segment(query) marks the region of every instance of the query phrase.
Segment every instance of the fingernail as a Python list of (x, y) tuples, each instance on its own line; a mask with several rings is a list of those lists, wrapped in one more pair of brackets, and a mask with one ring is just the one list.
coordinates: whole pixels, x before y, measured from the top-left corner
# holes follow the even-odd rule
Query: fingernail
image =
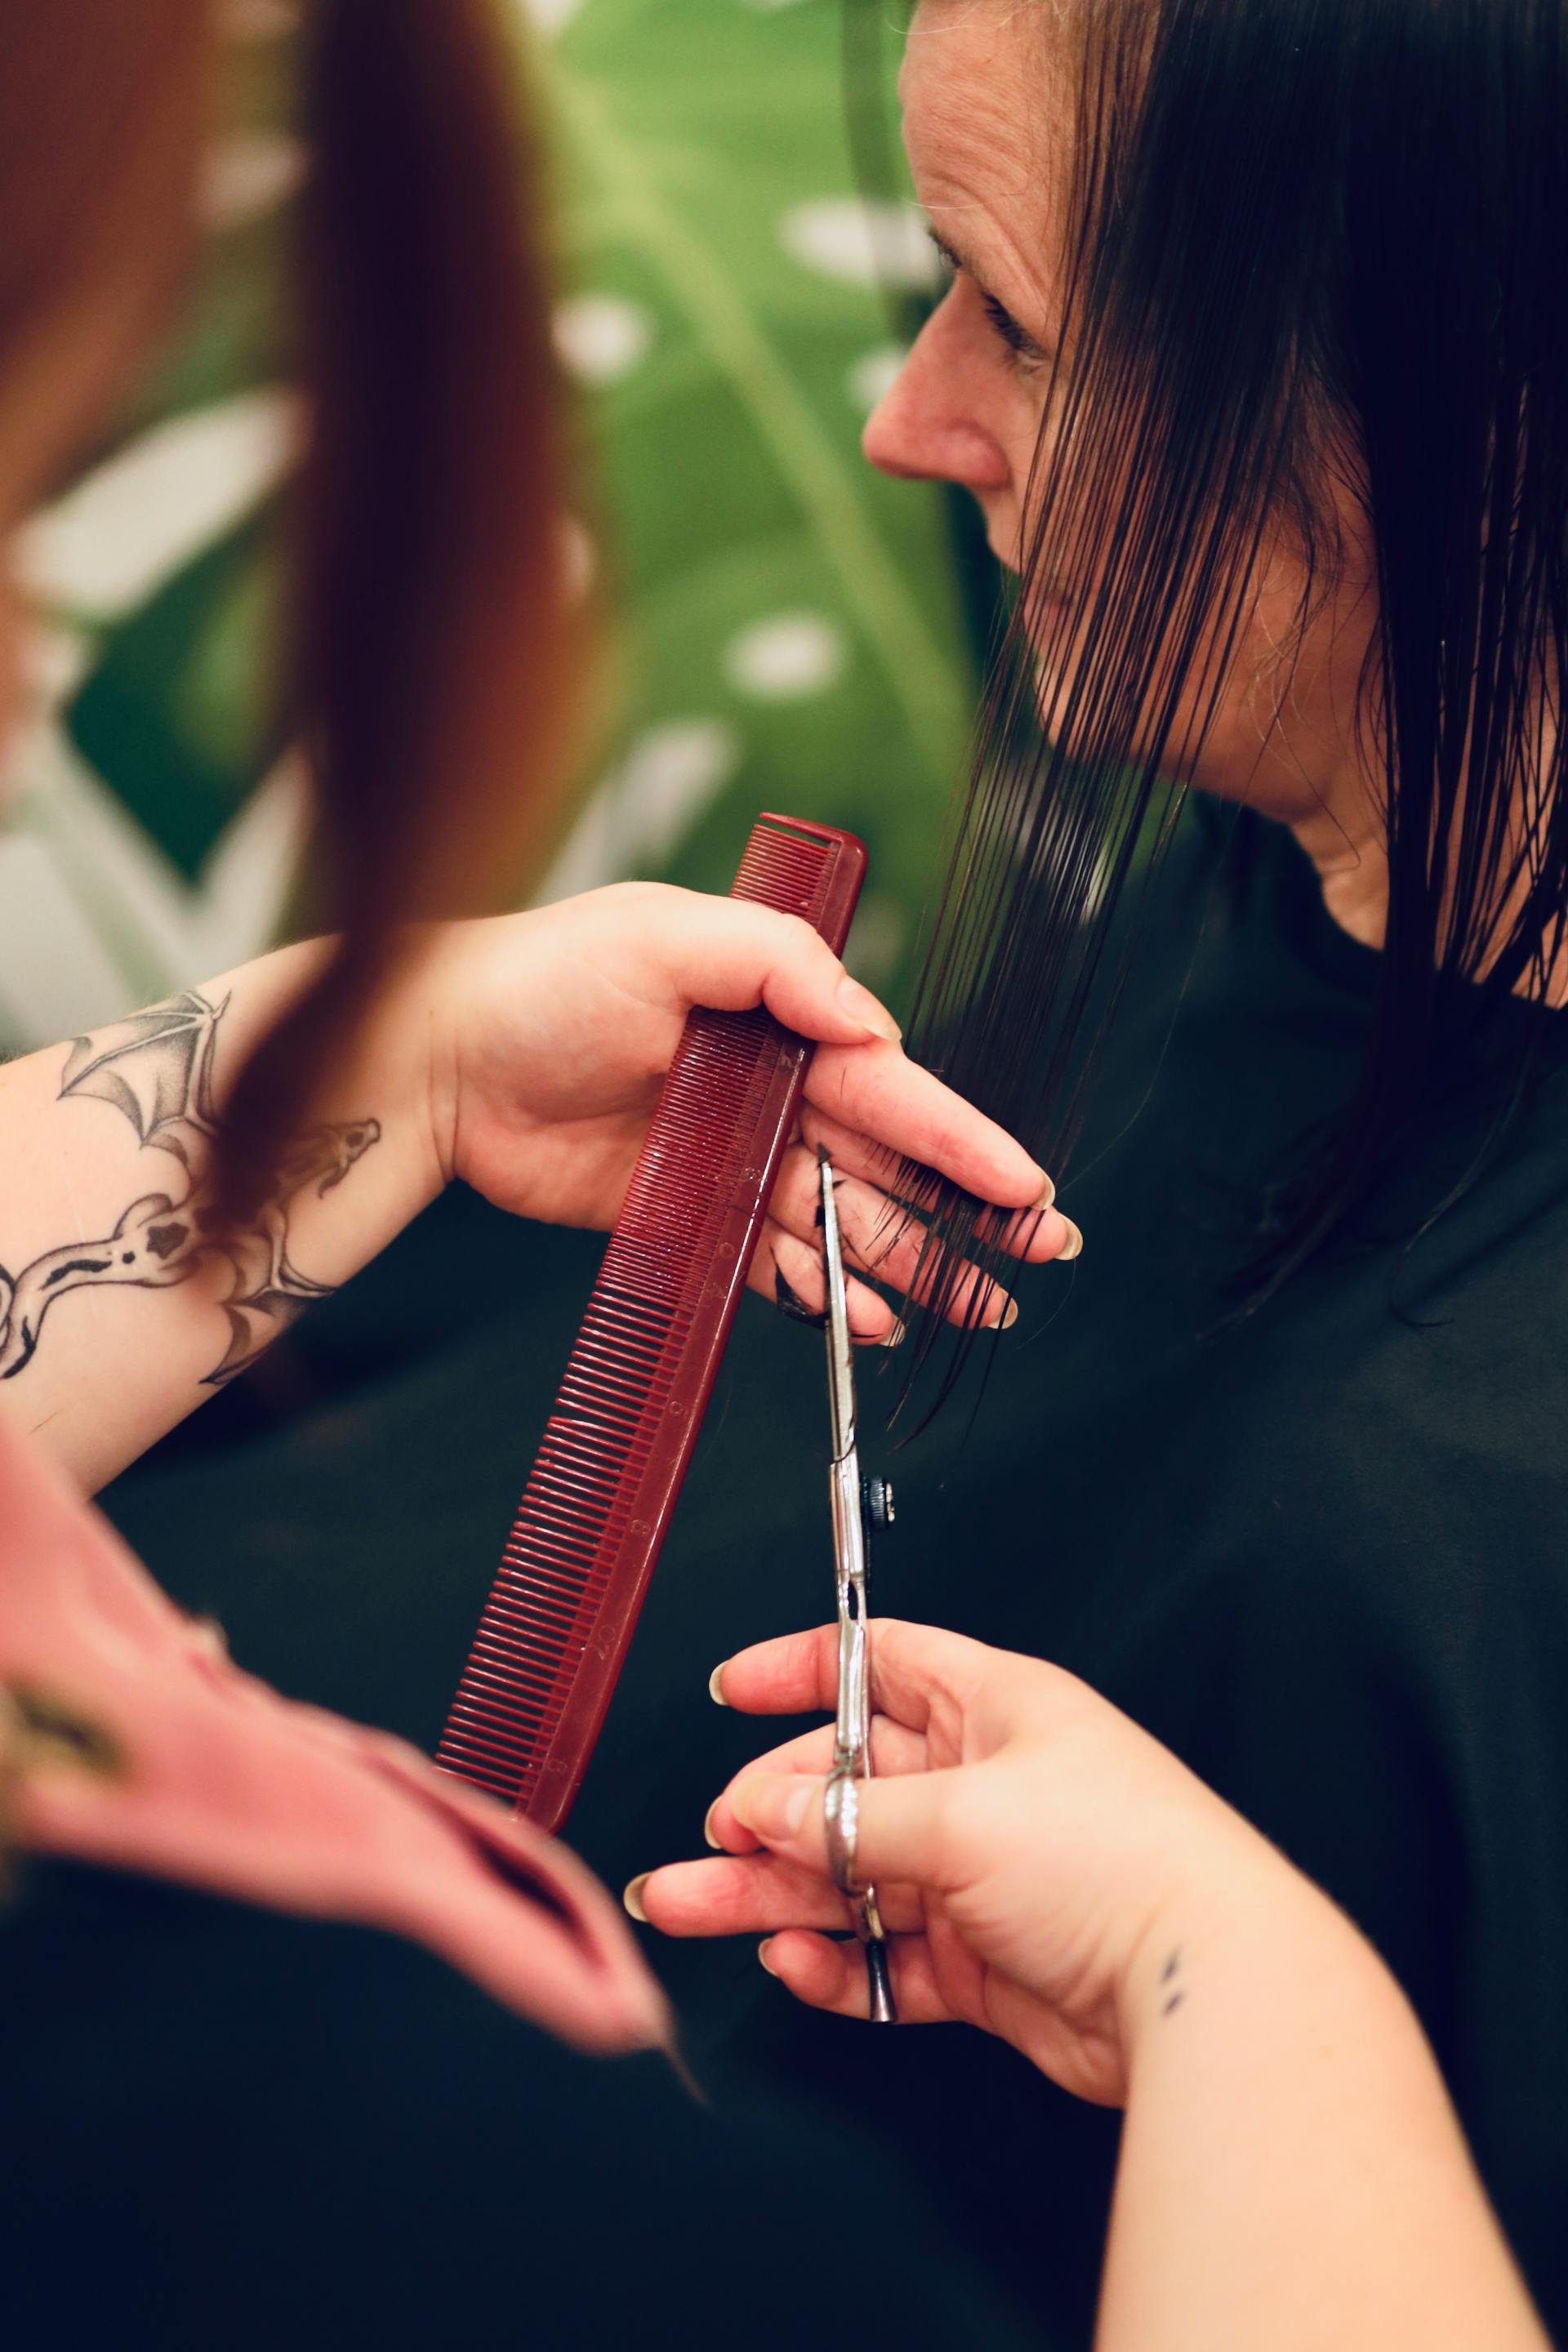
[(901, 1345), (907, 1335), (907, 1328), (902, 1320), (898, 1320), (878, 1344), (885, 1348), (893, 1349)]
[(1058, 1262), (1067, 1262), (1077, 1258), (1083, 1249), (1083, 1234), (1073, 1221), (1064, 1216), (1064, 1223), (1068, 1225), (1068, 1239), (1057, 1255)]
[(685, 2069), (679, 2053), (675, 2012), (661, 1994), (642, 2005), (642, 2047), (660, 2051), (674, 2063), (677, 2071), (685, 2080)]
[(772, 1975), (776, 1975), (770, 1957), (772, 1938), (763, 1940), (758, 1948), (758, 1958), (764, 1969)]
[(642, 1924), (647, 1924), (647, 1917), (642, 1898), (642, 1891), (651, 1873), (646, 1872), (634, 1877), (624, 1889), (622, 1900), (625, 1907), (633, 1919)]
[(740, 1822), (763, 1840), (794, 1838), (800, 1830), (814, 1796), (821, 1793), (815, 1784), (807, 1780), (776, 1775), (755, 1777), (740, 1784), (731, 1796), (731, 1809)]
[(703, 1834), (705, 1842), (710, 1848), (715, 1851), (724, 1851), (721, 1842), (714, 1833), (712, 1826), (714, 1815), (718, 1807), (719, 1800), (715, 1800), (705, 1816), (703, 1825)]
[(826, 1311), (809, 1307), (795, 1290), (775, 1260), (774, 1283), (775, 1302), (784, 1314), (794, 1319), (817, 1328), (823, 1328), (826, 1321)]
[(1037, 1209), (1043, 1211), (1052, 1206), (1056, 1198), (1056, 1189), (1053, 1180), (1047, 1175), (1045, 1181), (1044, 1187), (1035, 1205)]
[(1019, 1315), (1018, 1302), (1015, 1299), (1010, 1299), (996, 1327), (997, 1330), (1006, 1330), (1011, 1328), (1016, 1324)]
[(837, 999), (843, 1011), (868, 1031), (893, 1043), (901, 1042), (902, 1031), (890, 1013), (870, 992), (851, 977), (847, 976), (838, 983)]
[(728, 1706), (729, 1703), (723, 1695), (721, 1680), (728, 1661), (723, 1661), (714, 1667), (710, 1675), (708, 1683), (709, 1695), (713, 1703), (721, 1706)]

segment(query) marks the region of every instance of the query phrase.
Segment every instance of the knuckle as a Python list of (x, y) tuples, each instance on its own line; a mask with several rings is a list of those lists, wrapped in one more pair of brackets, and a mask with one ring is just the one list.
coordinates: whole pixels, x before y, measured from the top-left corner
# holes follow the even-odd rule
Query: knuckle
[(637, 908), (646, 911), (674, 911), (676, 903), (690, 895), (659, 883), (632, 879), (606, 885), (590, 895), (601, 907), (619, 911)]
[(818, 1108), (841, 1123), (845, 1123), (850, 1091), (851, 1068), (843, 1054), (819, 1051), (813, 1072), (813, 1094)]

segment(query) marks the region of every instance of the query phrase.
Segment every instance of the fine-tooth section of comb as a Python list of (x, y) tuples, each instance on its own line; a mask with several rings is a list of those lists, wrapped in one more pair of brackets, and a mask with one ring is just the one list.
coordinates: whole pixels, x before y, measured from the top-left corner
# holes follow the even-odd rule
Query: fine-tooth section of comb
[[(598, 1735), (700, 1427), (797, 1108), (811, 1047), (760, 1009), (738, 1014), (700, 1010), (689, 1017), (619, 1213), (437, 1751), (437, 1763), (552, 1830), (564, 1819)], [(805, 821), (764, 814), (753, 828), (731, 895), (804, 917), (841, 952), (865, 871), (865, 848), (852, 835)]]

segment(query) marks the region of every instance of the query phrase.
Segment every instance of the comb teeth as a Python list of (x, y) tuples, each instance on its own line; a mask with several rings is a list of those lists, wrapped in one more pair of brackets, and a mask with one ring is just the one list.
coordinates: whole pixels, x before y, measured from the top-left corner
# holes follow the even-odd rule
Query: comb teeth
[(816, 925), (825, 877), (825, 860), (820, 841), (779, 829), (779, 821), (763, 818), (753, 830), (730, 895), (801, 916)]
[[(793, 1119), (809, 1049), (761, 1009), (734, 1015), (699, 1010), (689, 1018), (606, 1251), (437, 1752), (437, 1763), (554, 1828), (563, 1815), (592, 1750), (699, 1427)], [(852, 836), (791, 819), (763, 817), (753, 830), (731, 894), (806, 918), (840, 950), (858, 889), (865, 853)]]

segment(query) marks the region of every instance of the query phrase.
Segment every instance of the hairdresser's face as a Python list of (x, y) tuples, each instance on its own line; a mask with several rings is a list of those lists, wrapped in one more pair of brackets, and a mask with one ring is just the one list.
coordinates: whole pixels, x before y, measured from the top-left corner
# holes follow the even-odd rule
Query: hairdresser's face
[[(1071, 96), (1051, 54), (1051, 12), (1014, 0), (922, 0), (910, 28), (900, 83), (906, 144), (917, 193), (953, 272), (950, 287), (865, 430), (866, 456), (886, 473), (954, 482), (972, 492), (982, 509), (991, 548), (1004, 566), (1019, 569), (1028, 479), (1047, 419), (1050, 359), (1060, 330), (1061, 294), (1056, 273), (1065, 208), (1064, 171), (1070, 146)], [(1306, 633), (1285, 709), (1270, 688), (1273, 653), (1296, 615), (1303, 581), (1291, 557), (1271, 560), (1228, 683), (1201, 751), (1181, 765), (1193, 782), (1299, 824), (1342, 803), (1351, 786), (1355, 689), (1373, 616), (1371, 598), (1354, 577)], [(1072, 615), (1085, 584), (1051, 574), (1048, 551), (1027, 613), (1032, 636), (1070, 648)], [(1353, 543), (1361, 536), (1355, 517), (1342, 518)], [(1042, 702), (1048, 702), (1053, 679), (1042, 676)], [(1191, 713), (1177, 712), (1176, 739)]]

